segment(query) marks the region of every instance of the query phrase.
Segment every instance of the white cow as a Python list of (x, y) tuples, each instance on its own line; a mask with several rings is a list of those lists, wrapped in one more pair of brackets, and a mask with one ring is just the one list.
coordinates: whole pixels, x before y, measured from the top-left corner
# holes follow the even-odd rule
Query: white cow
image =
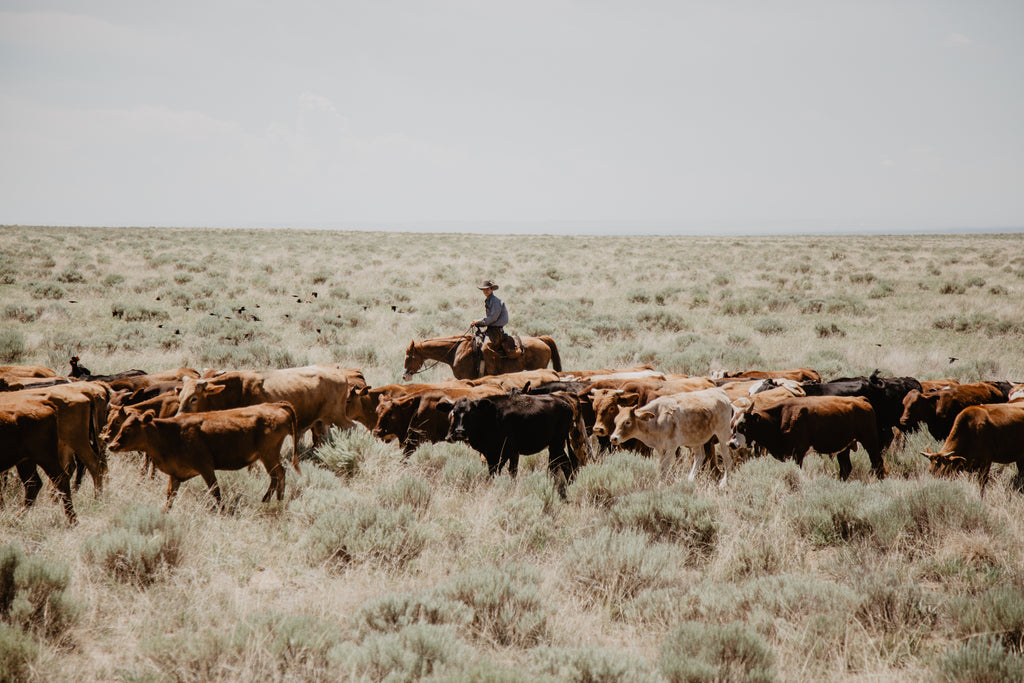
[(679, 448), (685, 446), (693, 454), (693, 463), (688, 479), (693, 480), (707, 453), (705, 447), (716, 437), (724, 468), (720, 486), (725, 484), (732, 465), (732, 453), (726, 445), (730, 437), (730, 423), (732, 416), (732, 405), (727, 394), (719, 387), (675, 394), (656, 398), (639, 408), (633, 406), (621, 407), (615, 419), (615, 429), (610, 438), (612, 444), (619, 445), (634, 437), (659, 453), (661, 472), (665, 475)]

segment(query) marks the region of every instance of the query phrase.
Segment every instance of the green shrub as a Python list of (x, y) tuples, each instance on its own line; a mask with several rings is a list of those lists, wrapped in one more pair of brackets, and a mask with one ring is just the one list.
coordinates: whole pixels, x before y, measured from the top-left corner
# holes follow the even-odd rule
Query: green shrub
[(695, 498), (692, 486), (685, 491), (678, 488), (638, 492), (621, 497), (610, 507), (608, 519), (615, 529), (633, 529), (646, 533), (651, 541), (671, 541), (681, 543), (694, 550), (697, 558), (707, 557), (714, 551), (719, 531), (716, 506), (705, 499)]
[(23, 681), (32, 680), (30, 675), (32, 664), (39, 654), (38, 646), (32, 637), (16, 626), (0, 621), (0, 681)]
[(922, 643), (934, 629), (938, 614), (937, 607), (938, 599), (913, 581), (909, 581), (898, 570), (868, 573), (856, 582), (860, 602), (855, 613), (856, 618), (884, 651), (899, 656), (916, 656)]
[(441, 588), (443, 594), (449, 599), (460, 602), (472, 610), (472, 619), (468, 627), (476, 637), (486, 639), (502, 646), (532, 647), (546, 639), (548, 635), (549, 600), (539, 590), (541, 576), (534, 570), (526, 566), (513, 565), (502, 567), (484, 567), (466, 571), (451, 580)]
[(860, 513), (860, 506), (866, 496), (863, 484), (856, 482), (842, 482), (826, 477), (819, 477), (811, 480), (802, 491), (802, 495), (790, 499), (786, 504), (786, 509), (798, 532), (809, 537), (811, 542), (817, 545), (836, 545), (868, 536), (871, 531), (870, 525)]
[(646, 662), (639, 658), (626, 652), (595, 647), (572, 649), (542, 647), (533, 651), (533, 657), (541, 673), (550, 675), (559, 681), (568, 681), (578, 683), (615, 683), (621, 681), (638, 682), (658, 680)]
[(2, 317), (6, 320), (16, 320), (23, 323), (31, 323), (38, 319), (41, 312), (39, 307), (31, 307), (23, 305), (13, 304), (8, 304), (4, 306)]
[(661, 648), (659, 667), (663, 675), (672, 683), (680, 682), (695, 683), (701, 681), (763, 682), (776, 680), (774, 653), (766, 642), (757, 634), (741, 623), (732, 623), (725, 625), (707, 625), (696, 621), (683, 624), (666, 639)]
[(87, 560), (101, 567), (104, 572), (118, 580), (140, 586), (147, 586), (169, 570), (177, 566), (181, 558), (184, 534), (177, 520), (153, 506), (133, 506), (124, 511), (116, 521), (116, 527), (86, 541), (83, 551)]
[(108, 288), (116, 287), (122, 285), (126, 282), (126, 276), (116, 273), (112, 273), (104, 278), (103, 285)]
[(473, 610), (465, 604), (447, 597), (437, 590), (405, 594), (390, 594), (368, 601), (361, 606), (354, 617), (354, 625), (361, 634), (397, 632), (413, 624), (420, 624), (465, 626), (472, 622), (474, 617)]
[(87, 282), (85, 276), (76, 267), (70, 266), (57, 275), (57, 281), (68, 284), (74, 284)]
[(937, 669), (943, 680), (953, 683), (999, 683), (1024, 680), (1024, 658), (1018, 653), (1008, 652), (996, 637), (982, 636), (968, 640), (945, 654), (938, 662)]
[(586, 465), (579, 470), (575, 480), (568, 490), (568, 499), (573, 502), (609, 506), (618, 498), (624, 495), (654, 486), (659, 480), (660, 476), (657, 463), (650, 458), (627, 452), (614, 452), (606, 457), (600, 462)]
[(458, 638), (453, 628), (449, 626), (416, 623), (392, 633), (372, 633), (359, 644), (346, 642), (332, 649), (330, 656), (333, 665), (330, 678), (342, 680), (393, 681), (418, 681), (434, 675), (440, 680), (459, 671), (464, 665), (472, 660), (472, 650)]
[(846, 333), (834, 323), (827, 325), (823, 323), (819, 323), (815, 325), (816, 334), (819, 338), (840, 337), (845, 337)]
[(0, 362), (11, 364), (16, 363), (22, 359), (25, 353), (25, 341), (24, 336), (19, 330), (8, 328), (0, 331)]
[(565, 553), (564, 561), (577, 591), (611, 607), (614, 614), (621, 614), (624, 602), (634, 598), (643, 590), (661, 587), (666, 583), (674, 558), (668, 547), (663, 544), (649, 544), (646, 535), (631, 531), (615, 531), (605, 528), (578, 539)]
[(30, 286), (30, 292), (34, 299), (43, 299), (58, 300), (63, 299), (66, 295), (65, 289), (54, 283), (35, 283)]
[(785, 325), (777, 320), (770, 318), (761, 318), (753, 324), (753, 328), (762, 335), (769, 336), (783, 333), (786, 329)]
[(393, 510), (372, 505), (363, 504), (343, 509), (329, 511), (314, 522), (305, 539), (305, 545), (313, 562), (322, 562), (345, 565), (352, 562), (366, 562), (376, 566), (400, 568), (419, 555), (427, 541), (426, 531), (409, 508)]
[(404, 505), (419, 511), (425, 511), (429, 506), (431, 499), (431, 489), (429, 483), (421, 478), (409, 475), (405, 475), (389, 488), (383, 488), (378, 491), (378, 499), (383, 506), (397, 509)]
[(78, 605), (73, 601), (67, 590), (70, 580), (70, 570), (66, 564), (36, 556), (26, 558), (16, 546), (8, 545), (0, 554), (0, 592), (0, 599), (9, 604), (5, 617), (10, 623), (48, 638), (55, 638), (61, 635), (76, 618), (79, 611)]
[(947, 281), (940, 286), (939, 293), (944, 295), (953, 294), (963, 294), (967, 291), (965, 285), (959, 283)]
[(339, 434), (332, 432), (332, 438), (315, 450), (312, 456), (325, 468), (343, 479), (351, 479), (358, 475), (366, 458), (365, 443), (352, 432), (356, 430), (349, 430)]
[(1017, 586), (1007, 585), (989, 589), (979, 596), (964, 597), (954, 599), (949, 608), (958, 621), (958, 631), (962, 636), (987, 635), (997, 639), (1006, 648), (1020, 653), (1024, 648), (1024, 590)]
[(898, 493), (877, 505), (865, 508), (862, 515), (863, 521), (870, 526), (875, 540), (884, 547), (893, 547), (910, 543), (919, 544), (934, 539), (941, 533), (950, 530), (970, 532), (977, 531), (995, 532), (999, 529), (981, 499), (965, 497), (963, 486), (958, 482), (943, 480), (927, 480), (922, 484)]
[(488, 480), (488, 466), (482, 463), (479, 456), (463, 451), (447, 459), (442, 466), (441, 475), (444, 482), (448, 485), (462, 491), (469, 491)]

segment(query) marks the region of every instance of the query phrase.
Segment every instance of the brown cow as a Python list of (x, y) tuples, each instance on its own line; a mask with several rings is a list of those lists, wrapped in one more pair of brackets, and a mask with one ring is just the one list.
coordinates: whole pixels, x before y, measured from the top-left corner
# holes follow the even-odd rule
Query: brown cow
[(376, 387), (363, 386), (351, 389), (348, 397), (346, 411), (349, 418), (363, 425), (372, 432), (376, 428), (378, 419), (377, 410), (381, 400), (385, 398), (395, 399), (399, 397), (434, 389), (441, 387), (450, 387), (454, 388), (468, 386), (464, 380), (450, 380), (442, 383), (393, 384)]
[(1019, 489), (1024, 481), (1024, 405), (1007, 403), (1003, 404), (984, 404), (966, 407), (957, 415), (950, 433), (940, 450), (936, 454), (926, 450), (922, 453), (931, 460), (930, 472), (934, 475), (949, 476), (960, 471), (977, 472), (982, 496), (988, 480), (992, 463), (1009, 464), (1015, 462), (1017, 466), (1016, 485)]
[(438, 404), (444, 401), (452, 403), (461, 398), (477, 398), (502, 395), (506, 393), (499, 387), (491, 385), (453, 387), (441, 383), (433, 388), (411, 393), (393, 398), (382, 396), (377, 411), (377, 425), (373, 431), (375, 436), (385, 441), (399, 440), (403, 447), (403, 455), (408, 456), (421, 444), (426, 442), (433, 443), (444, 441), (449, 428), (448, 411), (438, 410)]
[[(81, 462), (90, 473), (97, 493), (102, 490), (102, 479), (107, 467), (104, 442), (101, 436), (108, 406), (109, 389), (100, 383), (90, 382), (75, 382), (67, 384), (4, 393), (0, 393), (0, 405), (15, 405), (29, 398), (38, 398), (49, 401), (59, 413), (59, 446), (63, 458), (72, 463)], [(75, 484), (77, 489), (84, 472), (80, 469)]]
[(957, 379), (946, 379), (930, 380), (924, 380), (920, 381), (922, 388), (921, 392), (926, 393), (942, 389), (952, 388), (961, 384)]
[(873, 471), (880, 480), (886, 475), (886, 468), (882, 459), (874, 410), (865, 397), (814, 396), (785, 398), (766, 408), (758, 408), (753, 405), (733, 416), (732, 436), (728, 444), (736, 450), (750, 442), (762, 444), (772, 456), (781, 461), (793, 457), (801, 467), (802, 460), (811, 448), (822, 454), (837, 454), (840, 478), (846, 480), (852, 470), (850, 451), (855, 450), (858, 442), (867, 450)]
[(755, 370), (740, 372), (723, 372), (718, 379), (723, 380), (752, 379), (767, 379), (771, 378), (780, 379), (790, 379), (799, 382), (803, 382), (807, 381), (816, 382), (821, 381), (820, 373), (810, 368), (800, 367), (802, 368), (772, 371), (763, 371)]
[[(285, 475), (281, 462), (281, 447), (286, 437), (291, 436), (294, 443), (297, 433), (296, 414), (289, 402), (276, 402), (225, 410), (196, 413), (157, 419), (152, 412), (139, 413), (134, 411), (127, 417), (109, 446), (112, 452), (142, 451), (150, 457), (156, 468), (169, 475), (166, 509), (170, 509), (181, 482), (198, 475), (202, 476), (219, 507), (222, 503), (221, 494), (214, 470), (238, 470), (261, 460), (271, 478), (270, 485), (262, 500), (266, 503), (276, 491), (278, 501), (283, 499)], [(293, 447), (293, 467), (299, 472), (298, 451)]]
[(346, 429), (354, 425), (346, 411), (349, 387), (357, 381), (355, 375), (362, 386), (361, 374), (340, 368), (336, 363), (260, 372), (252, 371), (236, 371), (221, 373), (210, 379), (183, 378), (183, 385), (180, 392), (178, 414), (218, 410), (287, 400), (294, 408), (298, 424), (299, 437), (308, 430), (313, 430), (314, 445), (321, 443), (328, 428), (333, 425)]
[(913, 390), (906, 394), (903, 401), (904, 411), (900, 419), (900, 427), (907, 430), (916, 430), (922, 421), (926, 424), (931, 435), (937, 440), (943, 440), (949, 436), (954, 421), (961, 410), (972, 405), (1006, 402), (1006, 395), (999, 386), (988, 382), (977, 382), (924, 393)]
[(0, 444), (4, 445), (0, 453), (0, 474), (15, 466), (25, 489), (24, 507), (31, 507), (43, 485), (36, 467), (41, 468), (54, 485), (61, 500), (65, 514), (70, 524), (77, 522), (71, 496), (70, 481), (73, 462), (63, 454), (59, 446), (60, 427), (58, 409), (43, 397), (24, 397), (20, 402), (10, 402), (0, 405)]
[(514, 389), (523, 389), (528, 385), (535, 387), (548, 383), (560, 381), (560, 374), (553, 370), (540, 369), (538, 370), (528, 370), (498, 375), (490, 375), (475, 379), (463, 380), (468, 386), (478, 386), (486, 384), (496, 386), (506, 391)]
[(11, 366), (0, 366), (0, 376), (18, 377), (25, 378), (52, 378), (57, 376), (56, 371), (44, 366), (26, 366), (15, 365)]

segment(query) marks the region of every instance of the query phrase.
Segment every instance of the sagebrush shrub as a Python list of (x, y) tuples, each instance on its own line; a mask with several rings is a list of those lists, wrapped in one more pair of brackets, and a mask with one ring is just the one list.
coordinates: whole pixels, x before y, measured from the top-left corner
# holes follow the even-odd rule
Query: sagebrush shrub
[(540, 576), (534, 569), (521, 565), (512, 565), (503, 567), (484, 567), (463, 572), (452, 579), (441, 588), (444, 595), (469, 607), (473, 615), (469, 627), (474, 635), (494, 642), (502, 646), (531, 647), (547, 638), (547, 620), (549, 615), (548, 600), (539, 590)]
[(39, 647), (29, 634), (18, 627), (0, 620), (0, 681), (29, 681), (32, 664), (39, 654)]
[(774, 653), (764, 639), (743, 624), (736, 622), (724, 625), (705, 624), (698, 622), (686, 622), (670, 634), (661, 647), (659, 670), (672, 683), (680, 682), (693, 683), (704, 681), (768, 682), (776, 680)]
[(624, 603), (634, 598), (643, 590), (661, 587), (667, 582), (670, 569), (673, 565), (673, 555), (665, 544), (650, 544), (646, 535), (635, 531), (616, 531), (604, 528), (577, 540), (566, 552), (563, 561), (574, 587), (577, 591), (611, 607), (614, 614), (621, 613)]
[(421, 512), (428, 508), (431, 500), (431, 489), (429, 483), (423, 479), (415, 476), (405, 475), (390, 487), (379, 489), (378, 494), (378, 499), (383, 506), (393, 508), (399, 508), (404, 505)]
[(67, 564), (36, 556), (25, 557), (17, 547), (5, 551), (0, 560), (0, 569), (6, 577), (13, 570), (13, 597), (9, 586), (5, 592), (11, 601), (5, 618), (14, 625), (48, 638), (58, 638), (75, 621), (80, 608), (67, 591), (71, 575)]
[(695, 497), (692, 486), (669, 489), (638, 492), (621, 497), (610, 508), (608, 518), (611, 525), (618, 529), (635, 529), (647, 534), (652, 541), (672, 541), (681, 543), (693, 549), (696, 557), (706, 557), (714, 550), (719, 531), (716, 506), (708, 500)]
[(342, 509), (329, 511), (315, 521), (305, 537), (305, 545), (310, 552), (309, 557), (314, 562), (323, 562), (345, 565), (351, 562), (367, 562), (377, 566), (401, 568), (421, 553), (428, 540), (424, 526), (418, 522), (412, 510), (406, 507), (395, 510), (364, 503)]
[(579, 470), (575, 480), (568, 490), (568, 499), (575, 503), (587, 503), (605, 506), (610, 505), (621, 496), (652, 487), (659, 480), (660, 476), (657, 463), (651, 459), (627, 452), (613, 452), (599, 462), (586, 465)]
[(1018, 653), (1008, 651), (997, 638), (989, 636), (981, 636), (969, 640), (946, 652), (939, 660), (936, 667), (943, 680), (953, 683), (999, 683), (1024, 680), (1024, 658)]
[(1002, 643), (1004, 647), (1020, 653), (1024, 650), (1024, 589), (1016, 585), (1006, 585), (988, 589), (979, 596), (957, 598), (951, 601), (949, 608), (957, 620), (959, 633), (964, 636), (979, 635), (988, 635)]
[(440, 590), (429, 590), (417, 593), (399, 594), (387, 594), (362, 604), (353, 619), (354, 625), (361, 634), (397, 632), (412, 624), (421, 623), (437, 625), (446, 624), (464, 627), (474, 619), (474, 613), (471, 607), (462, 602), (446, 597)]
[(0, 330), (0, 362), (11, 364), (16, 363), (22, 359), (25, 353), (25, 341), (24, 336), (19, 330), (7, 328), (9, 329)]
[(658, 678), (651, 670), (650, 665), (639, 657), (623, 651), (594, 647), (573, 649), (542, 647), (537, 649), (531, 654), (541, 673), (550, 675), (559, 681), (569, 681), (593, 683), (611, 683), (622, 681), (641, 683), (645, 681), (657, 682)]
[(87, 540), (84, 546), (85, 558), (101, 567), (108, 574), (118, 580), (142, 586), (148, 586), (161, 575), (177, 566), (181, 560), (184, 533), (178, 520), (153, 506), (132, 506), (121, 513), (115, 523), (115, 528)]
[(331, 650), (332, 676), (340, 680), (405, 681), (416, 681), (437, 675), (442, 681), (447, 675), (456, 673), (472, 661), (472, 650), (459, 639), (453, 627), (433, 624), (415, 623), (396, 632), (380, 633), (371, 633), (360, 643), (344, 642)]

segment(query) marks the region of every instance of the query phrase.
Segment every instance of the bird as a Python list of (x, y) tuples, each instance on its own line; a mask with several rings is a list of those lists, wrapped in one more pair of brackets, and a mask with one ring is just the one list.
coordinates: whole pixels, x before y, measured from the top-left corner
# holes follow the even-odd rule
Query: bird
[(953, 364), (955, 361), (960, 360), (956, 357), (950, 357), (948, 358), (949, 364)]

